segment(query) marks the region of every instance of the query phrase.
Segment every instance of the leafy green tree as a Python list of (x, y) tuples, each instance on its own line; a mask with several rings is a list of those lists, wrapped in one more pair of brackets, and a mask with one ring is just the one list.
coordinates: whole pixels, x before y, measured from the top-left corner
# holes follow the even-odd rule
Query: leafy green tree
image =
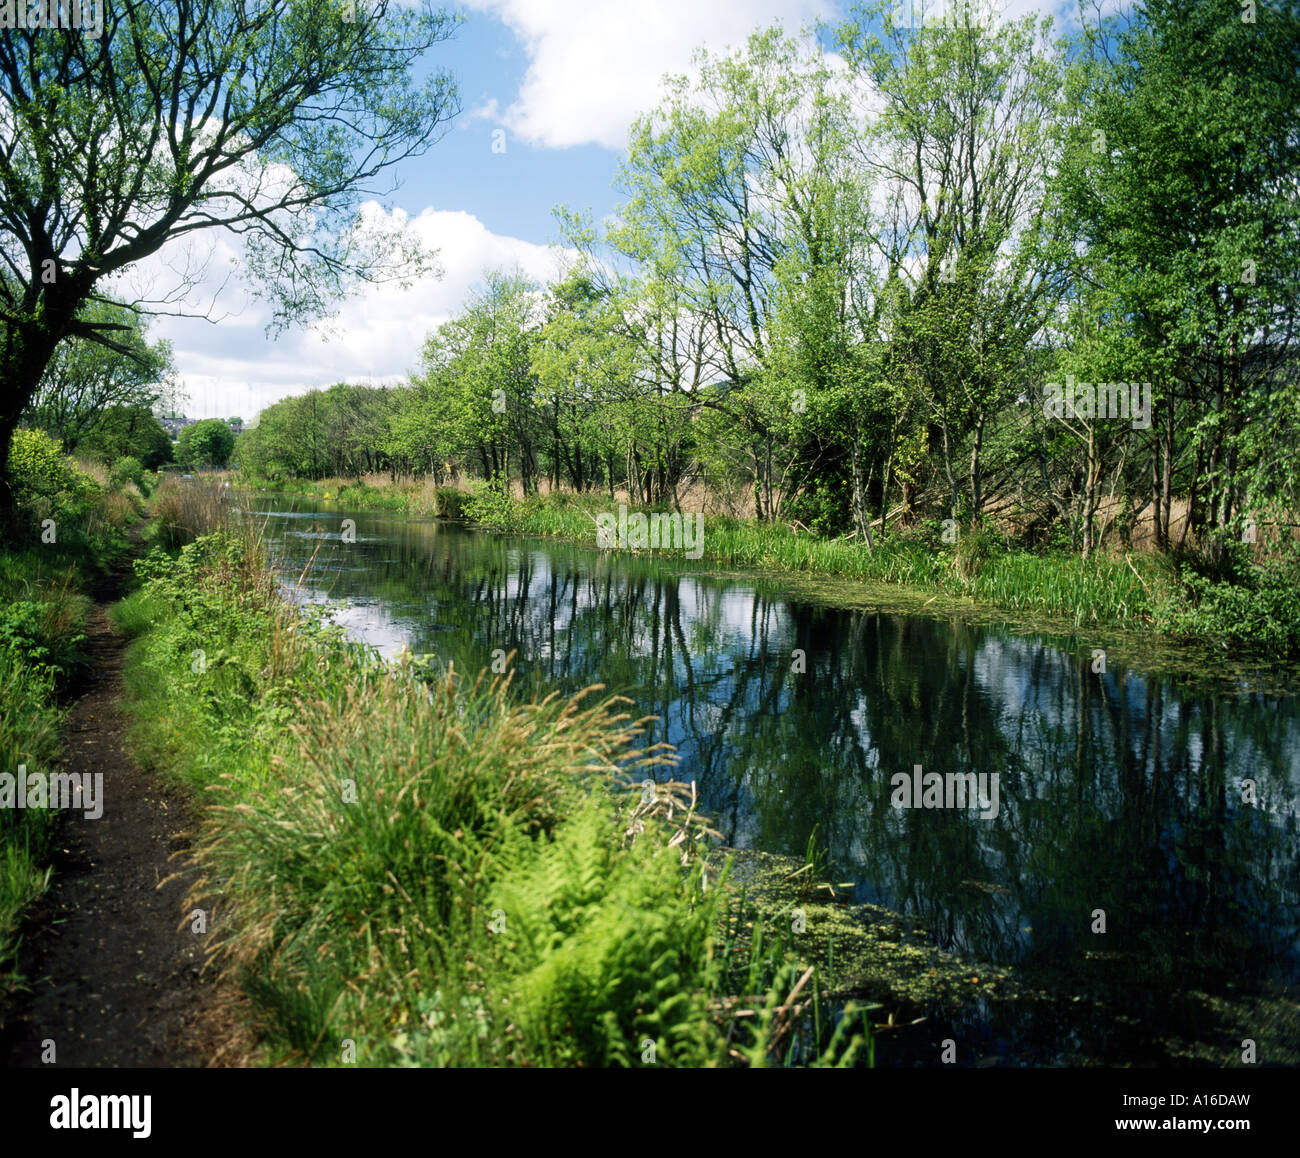
[(226, 466), (235, 447), (236, 437), (224, 420), (212, 418), (200, 421), (183, 429), (178, 439), (176, 453), (180, 464), (188, 469), (213, 467), (222, 468)]
[(1063, 198), (1084, 249), (1088, 280), (1109, 299), (1102, 325), (1123, 335), (1130, 347), (1128, 378), (1151, 375), (1156, 400), (1144, 458), (1158, 542), (1169, 544), (1172, 496), (1185, 488), (1191, 503), (1190, 529), (1222, 534), (1248, 516), (1252, 505), (1274, 499), (1294, 503), (1300, 474), (1295, 385), (1295, 321), (1300, 299), (1300, 138), (1294, 128), (1300, 121), (1300, 12), (1292, 4), (1255, 4), (1252, 23), (1239, 5), (1213, 0), (1148, 0), (1126, 21), (1102, 21), (1084, 37), (1087, 67), (1080, 70), (1077, 96), (1081, 109)]
[[(1063, 147), (1065, 112), (1061, 102), (1063, 68), (1059, 52), (1044, 40), (1047, 23), (1030, 17), (1018, 22), (983, 23), (971, 8), (957, 8), (954, 18), (910, 29), (892, 23), (889, 4), (877, 4), (840, 29), (840, 45), (853, 73), (880, 101), (865, 166), (879, 182), (886, 207), (880, 237), (890, 307), (883, 321), (891, 344), (884, 371), (923, 408), (952, 513), (979, 520), (988, 500), (987, 437), (999, 414), (1021, 392), (1023, 366), (1069, 286), (1069, 239), (1061, 235), (1048, 189)], [(870, 31), (884, 21), (884, 39)]]
[(536, 491), (540, 475), (538, 446), (541, 427), (537, 407), (537, 380), (532, 368), (533, 347), (542, 316), (539, 287), (517, 272), (491, 271), (462, 313), (430, 335), (423, 352), (423, 372), (412, 377), (414, 392), (405, 401), (413, 410), (396, 424), (402, 444), (436, 460), (444, 455), (473, 463), (484, 477), (502, 485), (517, 472), (526, 492)]
[(145, 469), (156, 470), (173, 459), (173, 447), (172, 440), (153, 413), (145, 406), (113, 406), (104, 411), (78, 444), (78, 451), (108, 465), (123, 457), (133, 457), (139, 459)]
[[(852, 109), (825, 60), (774, 29), (753, 34), (743, 51), (722, 59), (700, 53), (698, 79), (674, 78), (660, 107), (634, 125), (623, 180), (631, 196), (609, 241), (622, 254), (646, 267), (652, 301), (670, 303), (685, 339), (664, 320), (646, 331), (647, 338), (674, 362), (686, 351), (699, 370), (709, 366), (713, 373), (694, 373), (692, 389), (711, 384), (716, 388), (695, 394), (698, 403), (716, 411), (744, 433), (758, 516), (773, 517), (789, 457), (776, 429), (790, 414), (790, 401), (765, 378), (780, 282), (793, 252), (801, 252), (806, 267), (819, 267), (840, 244), (833, 233), (849, 219), (825, 207), (852, 178), (853, 157), (845, 145), (852, 135)], [(686, 384), (666, 378), (668, 388), (685, 390)], [(691, 348), (697, 334), (708, 344)]]
[(427, 49), (449, 38), (456, 19), (427, 7), (382, 0), (358, 4), (327, 0), (270, 0), (254, 5), (218, 0), (179, 0), (172, 4), (122, 0), (108, 5), (101, 38), (10, 29), (0, 40), (0, 346), (0, 523), (13, 504), (7, 469), (10, 440), (61, 343), (76, 337), (124, 355), (122, 324), (86, 312), (105, 299), (106, 281), (170, 244), (208, 228), (224, 228), (240, 234), (254, 287), (272, 304), (274, 325), (324, 313), (356, 276), (375, 280), (426, 269), (421, 255), (373, 216), (360, 216), (361, 197), (384, 170), (428, 149), (456, 107), (454, 86), (444, 73), (415, 84), (410, 68)]

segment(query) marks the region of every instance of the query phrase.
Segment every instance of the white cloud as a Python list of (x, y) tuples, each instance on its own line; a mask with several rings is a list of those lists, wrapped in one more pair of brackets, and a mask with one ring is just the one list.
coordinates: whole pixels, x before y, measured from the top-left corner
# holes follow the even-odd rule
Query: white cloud
[[(429, 332), (458, 312), (487, 269), (519, 267), (525, 275), (542, 282), (556, 277), (558, 256), (553, 248), (493, 233), (470, 212), (427, 209), (404, 223), (425, 245), (437, 249), (442, 278), (427, 278), (404, 289), (394, 285), (356, 285), (337, 314), (326, 323), (293, 329), (268, 339), (264, 332), (270, 313), (263, 304), (249, 299), (244, 287), (232, 281), (218, 298), (211, 315), (220, 319), (218, 326), (197, 318), (160, 318), (154, 324), (150, 337), (171, 339), (179, 375), (188, 396), (185, 413), (198, 417), (239, 415), (248, 421), (258, 411), (283, 397), (343, 381), (381, 385), (399, 381), (417, 366), (420, 350)], [(197, 297), (205, 306), (230, 270), (236, 252), (222, 234)], [(139, 271), (140, 278), (157, 277), (162, 285), (169, 266), (161, 260)], [(383, 212), (376, 206), (366, 206), (369, 212)]]
[(469, 6), (495, 15), (515, 33), (531, 60), (516, 100), (501, 114), (507, 127), (528, 143), (559, 148), (594, 143), (618, 150), (625, 147), (628, 129), (635, 117), (657, 105), (664, 73), (688, 73), (692, 55), (702, 43), (715, 53), (740, 46), (752, 31), (780, 21), (793, 34), (813, 19), (833, 17), (836, 7), (828, 0), (593, 0), (468, 0)]
[[(851, 7), (845, 0), (465, 0), (466, 6), (497, 17), (514, 33), (530, 60), (516, 98), (503, 109), (499, 98), (488, 99), (473, 110), (474, 118), (495, 118), (528, 144), (558, 148), (594, 144), (622, 151), (633, 119), (658, 105), (664, 74), (689, 74), (695, 49), (704, 44), (715, 54), (740, 47), (751, 32), (780, 22), (791, 34), (820, 19), (835, 24)], [(1001, 18), (1017, 19), (1030, 13), (1055, 15), (1058, 28), (1078, 11), (1075, 0), (896, 0), (933, 17), (961, 4), (992, 6)], [(1126, 8), (1132, 0), (1100, 0), (1103, 11)]]

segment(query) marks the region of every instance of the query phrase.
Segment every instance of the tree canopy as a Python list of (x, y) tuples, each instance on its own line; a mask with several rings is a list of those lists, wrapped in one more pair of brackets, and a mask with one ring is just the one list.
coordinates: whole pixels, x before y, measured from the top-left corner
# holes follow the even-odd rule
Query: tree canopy
[[(118, 0), (105, 7), (105, 29), (99, 38), (13, 29), (0, 38), (0, 379), (0, 516), (11, 507), (5, 465), (11, 436), (61, 344), (76, 337), (128, 355), (121, 322), (88, 308), (104, 301), (118, 274), (169, 245), (217, 227), (238, 235), (253, 288), (270, 304), (273, 326), (321, 315), (357, 279), (403, 277), (427, 268), (427, 259), (376, 217), (359, 215), (361, 196), (382, 192), (373, 183), (395, 164), (430, 148), (457, 107), (454, 84), (440, 71), (417, 85), (411, 66), (425, 51), (450, 37), (457, 20), (427, 6), (385, 1), (343, 5), (334, 0), (180, 0), (164, 6), (145, 0)], [(131, 309), (181, 308), (194, 277), (152, 301), (129, 301)]]

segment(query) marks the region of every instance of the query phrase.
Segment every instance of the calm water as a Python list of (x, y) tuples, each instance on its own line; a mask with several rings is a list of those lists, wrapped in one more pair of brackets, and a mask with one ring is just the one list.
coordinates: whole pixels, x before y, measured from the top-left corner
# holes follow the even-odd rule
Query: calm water
[[(1193, 1034), (1217, 1044), (1255, 1032), (1282, 1062), (1277, 1043), (1292, 1034), (1300, 956), (1300, 724), (1295, 696), (1196, 691), (1188, 682), (1119, 667), (1094, 675), (1086, 650), (1063, 650), (1063, 642), (937, 618), (813, 605), (765, 581), (718, 578), (697, 565), (484, 535), (436, 522), (268, 496), (260, 501), (277, 567), (292, 580), (317, 550), (305, 597), (342, 602), (337, 621), (390, 657), (404, 645), (475, 673), (499, 652), (517, 651), (517, 680), (550, 691), (603, 683), (661, 721), (653, 737), (677, 746), (679, 780), (697, 780), (704, 806), (732, 846), (802, 857), (812, 831), (830, 852), (838, 880), (856, 882), (855, 897), (920, 917), (943, 948), (1018, 970), (1028, 983), (1061, 993), (1059, 1009), (1005, 1014), (977, 1007), (963, 1031), (983, 1038), (983, 1052), (1010, 1062), (1098, 1059), (1115, 1065), (1165, 1060), (1163, 1038)], [(919, 766), (926, 772), (998, 775), (997, 816), (986, 820), (976, 808), (893, 808), (891, 778)], [(1254, 781), (1261, 807), (1241, 804), (1246, 779)], [(1090, 931), (1096, 909), (1106, 911), (1106, 936)], [(345, 517), (356, 523), (356, 543), (339, 539)]]

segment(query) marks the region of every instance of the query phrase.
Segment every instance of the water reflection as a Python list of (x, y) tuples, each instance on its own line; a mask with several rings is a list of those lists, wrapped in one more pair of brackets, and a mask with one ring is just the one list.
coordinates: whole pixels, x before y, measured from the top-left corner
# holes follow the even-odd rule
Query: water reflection
[[(700, 566), (477, 535), (446, 525), (350, 510), (283, 515), (269, 502), (268, 529), (281, 574), (295, 578), (316, 551), (304, 597), (344, 602), (339, 621), (390, 656), (403, 645), (475, 672), (503, 652), (517, 651), (518, 680), (547, 692), (602, 682), (661, 720), (653, 739), (669, 740), (680, 752), (679, 778), (698, 781), (705, 808), (736, 847), (801, 856), (813, 830), (858, 898), (919, 915), (946, 947), (1057, 979), (1061, 985), (1097, 995), (1119, 986), (1137, 1013), (1164, 1016), (1186, 988), (1296, 981), (1300, 884), (1296, 808), (1300, 775), (1300, 730), (1293, 696), (1213, 696), (1117, 667), (1095, 675), (1088, 657), (998, 629), (923, 617), (821, 607), (790, 600), (774, 587), (709, 577)], [(927, 772), (998, 774), (1001, 806), (991, 821), (972, 809), (899, 809), (891, 806), (891, 777), (919, 765)], [(357, 542), (339, 541), (344, 516), (356, 520)], [(1098, 909), (1105, 913), (1105, 936), (1092, 932)], [(1241, 802), (1251, 781), (1261, 806)]]

